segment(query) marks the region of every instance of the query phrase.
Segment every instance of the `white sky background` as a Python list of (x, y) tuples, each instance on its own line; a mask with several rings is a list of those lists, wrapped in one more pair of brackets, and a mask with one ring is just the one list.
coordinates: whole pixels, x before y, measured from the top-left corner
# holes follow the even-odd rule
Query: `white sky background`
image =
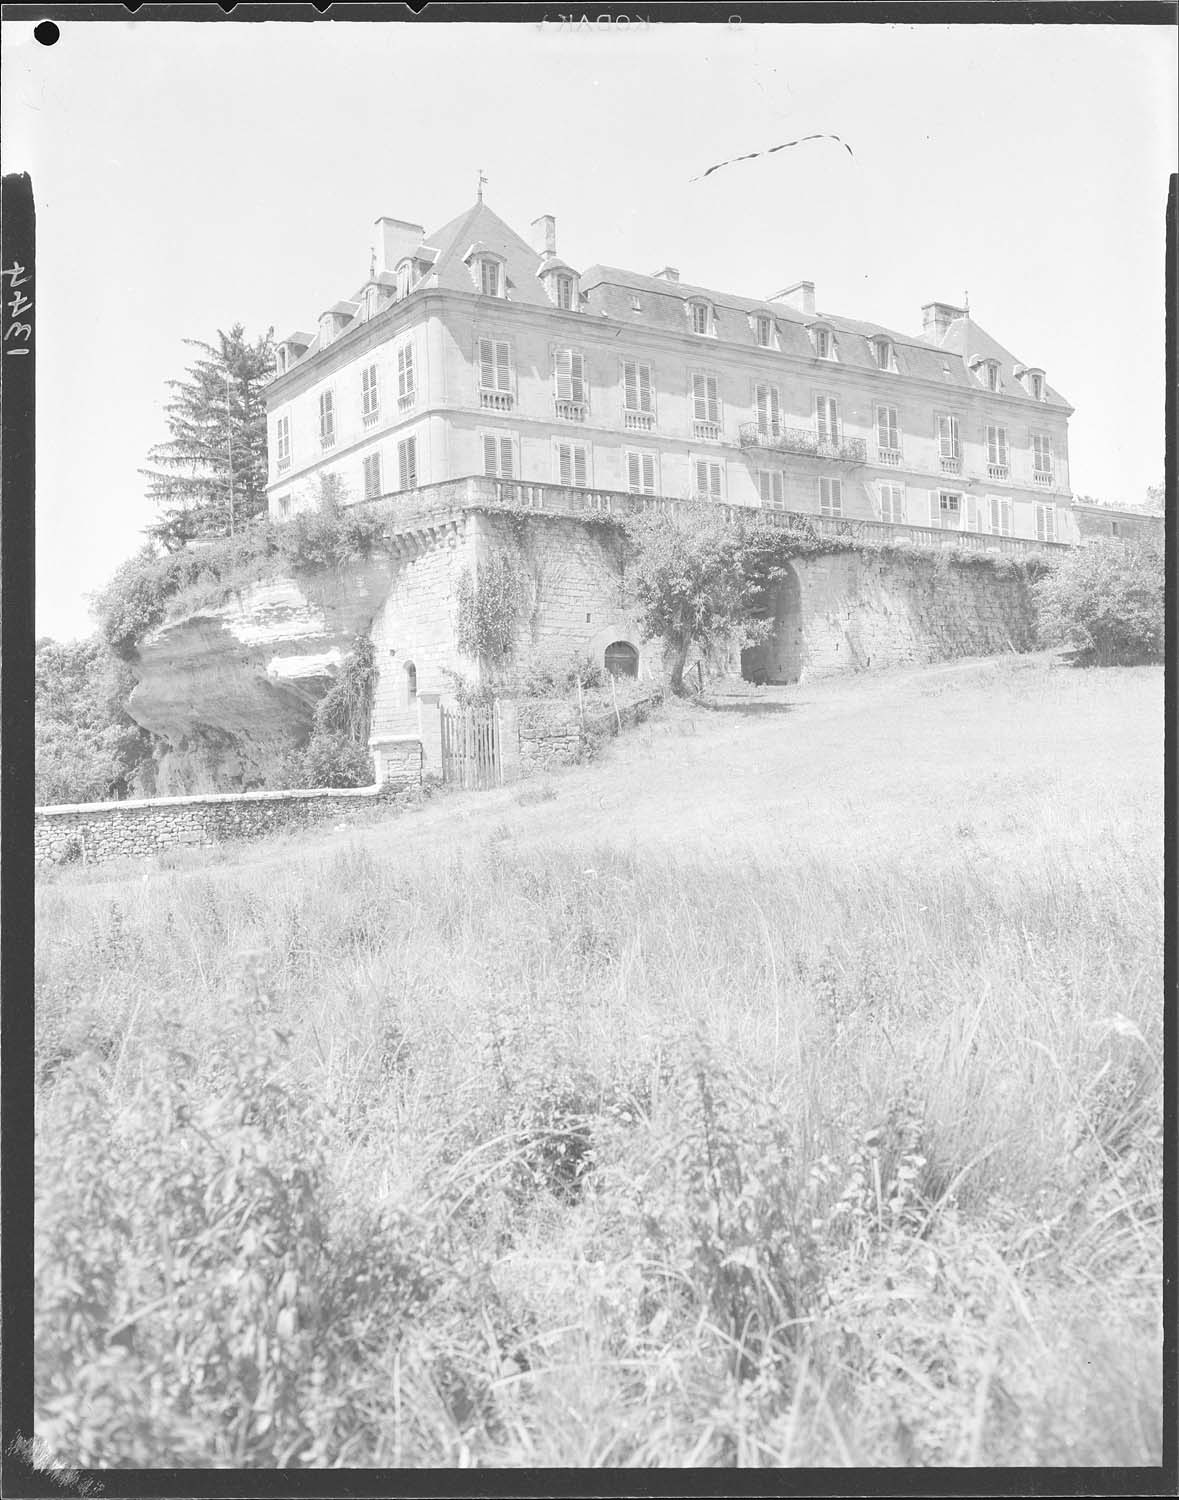
[[(487, 203), (522, 234), (540, 213), (556, 215), (559, 253), (580, 270), (597, 261), (647, 273), (671, 262), (687, 281), (761, 297), (804, 277), (815, 281), (818, 308), (918, 333), (923, 302), (969, 297), (974, 318), (1066, 395), (1077, 410), (1070, 426), (1073, 489), (1113, 502), (1136, 503), (1164, 474), (1164, 215), (1168, 174), (1176, 169), (1177, 32), (1167, 27), (1084, 26), (662, 25), (597, 30), (498, 24), (66, 22), (55, 47), (35, 43), (30, 22), (4, 24), (3, 170), (31, 170), (37, 202), (37, 632), (66, 639), (92, 630), (84, 597), (138, 547), (152, 515), (138, 470), (165, 432), (166, 383), (197, 356), (181, 342), (243, 321), (248, 333), (314, 328), (319, 312), (366, 279), (372, 221), (383, 214), (424, 224), (427, 234), (471, 205), (482, 166)], [(688, 181), (722, 159), (814, 132), (835, 132), (855, 150), (819, 141)]]

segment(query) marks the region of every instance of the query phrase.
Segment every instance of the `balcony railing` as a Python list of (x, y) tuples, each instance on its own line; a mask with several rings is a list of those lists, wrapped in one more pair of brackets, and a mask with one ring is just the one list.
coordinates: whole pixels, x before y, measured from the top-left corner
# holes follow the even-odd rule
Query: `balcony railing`
[(1033, 481), (1037, 486), (1048, 488), (1052, 486), (1054, 481), (1054, 474), (1052, 470), (1042, 471), (1037, 470), (1033, 472)]
[(321, 444), (321, 448), (325, 450), (335, 446), (336, 439), (334, 431), (329, 432), (321, 432), (320, 438)]
[(943, 474), (956, 475), (961, 475), (962, 471), (962, 461), (960, 457), (956, 457), (940, 455), (940, 470)]
[(484, 409), (499, 411), (512, 411), (514, 404), (514, 398), (512, 393), (488, 390), (480, 390), (480, 406)]
[(867, 461), (867, 444), (864, 439), (832, 438), (807, 429), (783, 428), (776, 437), (759, 428), (756, 423), (742, 424), (739, 430), (739, 439), (742, 447), (749, 447), (800, 454), (851, 463), (863, 463)]
[(368, 428), (374, 425), (378, 422), (380, 416), (379, 407), (362, 413), (362, 418), (363, 426)]
[(399, 395), (397, 404), (399, 411), (403, 412), (408, 410), (414, 405), (416, 398), (416, 393), (413, 389), (403, 394)]
[(579, 423), (584, 422), (586, 418), (587, 408), (585, 402), (557, 399), (554, 403), (555, 416), (557, 420)]
[(882, 466), (899, 467), (902, 459), (901, 451), (897, 449), (885, 448), (877, 448), (877, 461)]
[(277, 458), (276, 467), (277, 472), (282, 473), (290, 467), (291, 463), (291, 459), (289, 455)]
[(987, 468), (987, 474), (989, 479), (996, 480), (1007, 480), (1009, 476), (1009, 467), (1005, 464), (994, 464), (988, 463)]
[[(447, 481), (352, 504), (377, 507), (388, 515), (391, 533), (417, 531), (429, 526), (453, 520), (457, 513), (474, 508), (523, 510), (575, 517), (598, 513), (624, 517), (653, 512), (675, 513), (686, 503), (683, 498), (501, 479), (478, 475)], [(1021, 553), (1070, 548), (1071, 543), (1010, 537), (989, 532), (966, 532), (953, 527), (944, 528), (793, 512), (772, 507), (713, 500), (709, 502), (728, 523), (757, 523), (808, 534), (880, 541), (903, 540), (915, 545), (1010, 553)]]
[(655, 431), (655, 418), (653, 413), (640, 412), (626, 410), (624, 414), (624, 428), (629, 431), (650, 432)]
[(720, 442), (722, 430), (719, 423), (698, 420), (693, 422), (693, 438), (699, 441)]

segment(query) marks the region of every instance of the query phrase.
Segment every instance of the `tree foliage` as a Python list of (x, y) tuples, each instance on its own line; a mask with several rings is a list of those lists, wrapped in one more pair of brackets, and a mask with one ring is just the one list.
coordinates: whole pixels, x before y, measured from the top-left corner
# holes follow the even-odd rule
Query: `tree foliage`
[(170, 552), (194, 539), (229, 535), (266, 511), (267, 453), (264, 384), (274, 367), (273, 329), (249, 342), (240, 323), (226, 332), (219, 330), (215, 345), (196, 340), (183, 341), (201, 353), (182, 379), (167, 382), (172, 396), (165, 408), (169, 438), (148, 453), (149, 467), (140, 471), (148, 481), (148, 496), (159, 509), (160, 518), (146, 533)]
[(646, 513), (630, 528), (636, 550), (630, 573), (630, 586), (644, 634), (663, 640), (671, 658), (670, 680), (673, 693), (683, 693), (683, 671), (692, 647), (708, 653), (738, 632), (751, 644), (760, 627), (752, 616), (766, 582), (747, 566), (749, 545), (747, 533), (717, 517), (707, 506), (682, 507), (673, 514)]
[(1068, 645), (1082, 653), (1082, 661), (1104, 666), (1161, 660), (1164, 653), (1164, 573), (1162, 553), (1147, 544), (1129, 548), (1104, 539), (1076, 549), (1033, 585), (1038, 611), (1038, 631), (1045, 646)]
[(136, 769), (151, 757), (151, 737), (129, 716), (124, 705), (134, 684), (127, 667), (114, 658), (103, 641), (96, 637), (62, 644), (46, 638), (38, 641), (35, 654), (35, 802), (40, 805), (107, 800), (127, 796)]

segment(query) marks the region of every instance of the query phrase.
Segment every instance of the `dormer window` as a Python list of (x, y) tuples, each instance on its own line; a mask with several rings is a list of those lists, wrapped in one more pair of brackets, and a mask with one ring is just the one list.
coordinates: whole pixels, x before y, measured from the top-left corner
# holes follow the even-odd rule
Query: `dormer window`
[(276, 352), (276, 366), (278, 375), (286, 372), (288, 368), (288, 352), (285, 345), (280, 345)]
[(410, 294), (412, 279), (412, 262), (406, 259), (398, 265), (396, 272), (397, 283), (396, 288), (397, 299), (404, 299)]
[(1000, 388), (1000, 367), (997, 361), (991, 360), (986, 362), (983, 374), (987, 389), (993, 392), (998, 392)]
[(712, 310), (706, 302), (692, 302), (688, 305), (692, 331), (697, 334), (708, 335), (713, 332), (713, 323)]
[(1042, 401), (1044, 398), (1044, 378), (1042, 374), (1038, 372), (1032, 372), (1030, 376), (1032, 398), (1037, 401)]
[(878, 338), (872, 341), (873, 357), (878, 368), (885, 371), (895, 370), (895, 363), (892, 344), (887, 338)]
[(836, 359), (834, 334), (827, 325), (815, 325), (809, 331), (816, 357), (825, 360), (832, 360)]
[(774, 323), (771, 316), (763, 314), (757, 314), (753, 320), (753, 327), (756, 343), (762, 348), (772, 348), (774, 344)]
[(574, 279), (568, 275), (557, 275), (555, 279), (555, 298), (557, 307), (562, 310), (574, 310)]
[(328, 313), (322, 316), (319, 324), (320, 346), (325, 347), (333, 341), (335, 320), (332, 314)]
[(502, 268), (498, 262), (489, 258), (483, 258), (480, 262), (480, 283), (482, 294), (496, 298), (501, 296)]

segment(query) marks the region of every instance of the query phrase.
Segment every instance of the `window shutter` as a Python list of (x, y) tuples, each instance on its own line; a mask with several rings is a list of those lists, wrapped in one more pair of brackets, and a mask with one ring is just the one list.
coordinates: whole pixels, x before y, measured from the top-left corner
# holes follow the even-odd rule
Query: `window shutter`
[(497, 341), (495, 348), (497, 370), (498, 390), (508, 393), (511, 389), (512, 378), (510, 345), (505, 341)]
[(707, 381), (708, 415), (706, 420), (713, 423), (719, 422), (719, 404), (718, 381), (716, 376), (708, 376)]
[(570, 446), (566, 444), (558, 444), (558, 463), (559, 481), (562, 486), (570, 486), (572, 478), (572, 463)]
[(770, 475), (765, 471), (758, 471), (758, 481), (759, 495), (763, 504), (769, 504), (769, 483)]
[(643, 364), (638, 367), (639, 383), (639, 407), (644, 413), (653, 411), (652, 371), (649, 365)]
[(770, 411), (771, 435), (775, 437), (779, 436), (781, 430), (780, 411), (780, 395), (777, 387), (771, 387), (770, 394)]
[(628, 485), (631, 492), (638, 492), (642, 487), (641, 465), (640, 456), (636, 453), (628, 452), (627, 457)]
[(632, 411), (640, 410), (639, 379), (639, 367), (635, 361), (625, 361), (623, 365), (624, 403), (625, 408)]
[(505, 436), (500, 439), (500, 476), (504, 478), (512, 478), (514, 474), (513, 451), (511, 439)]
[(407, 444), (403, 441), (398, 446), (399, 489), (404, 490), (408, 488), (408, 461)]
[(707, 421), (707, 406), (706, 385), (704, 376), (695, 372), (692, 377), (692, 384), (694, 415), (696, 421)]
[(575, 445), (573, 449), (573, 462), (574, 486), (579, 487), (585, 487), (587, 483), (587, 456), (585, 447), (581, 445)]
[(582, 403), (585, 399), (584, 355), (578, 352), (573, 352), (570, 357), (570, 377), (572, 392), (572, 400)]
[(569, 401), (573, 399), (572, 390), (572, 352), (567, 349), (560, 349), (555, 352), (554, 361), (556, 399), (560, 401)]
[(653, 494), (657, 491), (655, 466), (655, 455), (645, 453), (642, 457), (642, 476), (644, 492)]
[(496, 439), (492, 436), (483, 436), (483, 449), (484, 475), (494, 477), (497, 473), (497, 446)]
[(758, 384), (755, 389), (755, 400), (758, 431), (764, 434), (768, 431), (769, 422), (768, 399), (768, 387), (762, 384)]
[(493, 389), (495, 385), (494, 370), (494, 360), (493, 341), (486, 339), (480, 339), (480, 376), (481, 386), (485, 389)]
[(409, 395), (413, 394), (415, 386), (414, 353), (412, 344), (406, 344), (403, 348), (405, 375), (405, 388), (402, 394)]

